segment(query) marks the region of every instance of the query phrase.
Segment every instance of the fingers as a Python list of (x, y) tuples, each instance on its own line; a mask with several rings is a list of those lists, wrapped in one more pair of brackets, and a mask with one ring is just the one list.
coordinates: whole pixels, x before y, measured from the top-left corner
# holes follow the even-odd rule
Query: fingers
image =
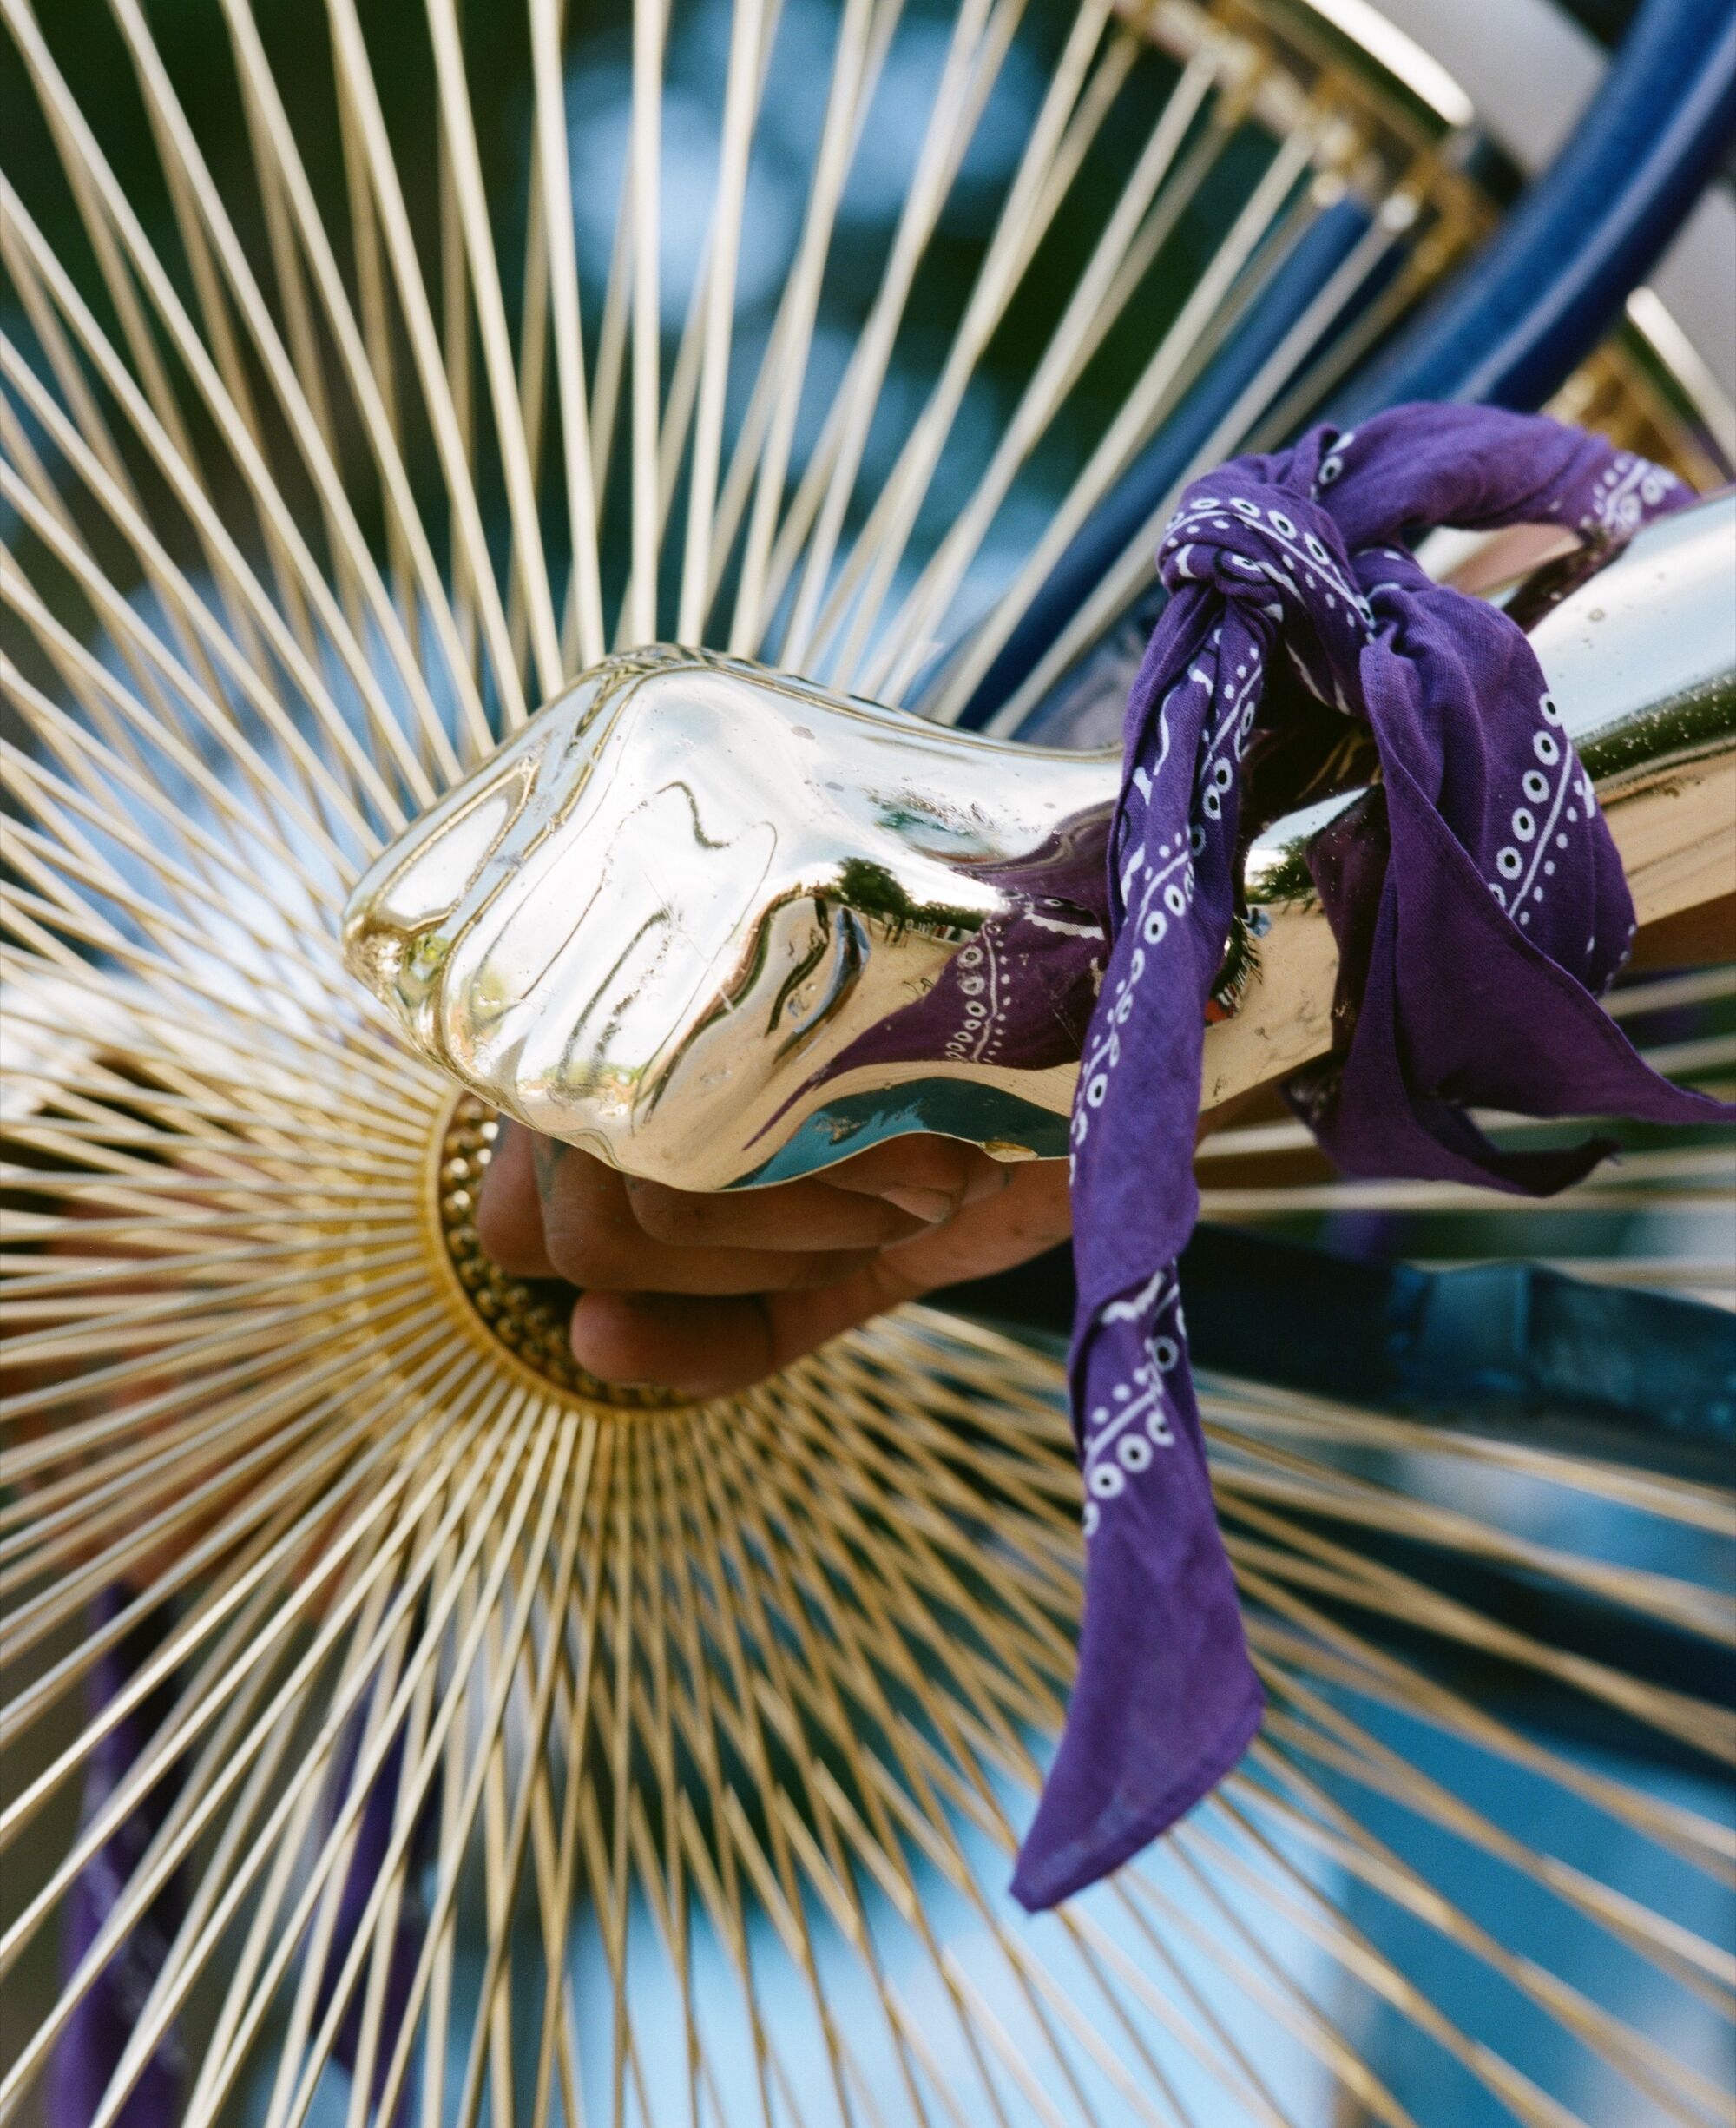
[[(750, 1247), (699, 1240), (689, 1245), (660, 1240), (641, 1224), (621, 1174), (584, 1152), (517, 1128), (506, 1127), (498, 1136), (478, 1206), (478, 1235), (487, 1254), (515, 1276), (556, 1275), (586, 1290), (728, 1295), (833, 1283), (865, 1262), (881, 1242), (834, 1246), (824, 1232), (809, 1232), (798, 1210), (787, 1220), (788, 1241)], [(859, 1228), (884, 1215), (870, 1208), (867, 1218), (853, 1212)], [(903, 1233), (920, 1226), (900, 1214)]]
[(976, 1147), (948, 1138), (921, 1135), (907, 1135), (885, 1141), (827, 1169), (823, 1180), (836, 1189), (874, 1196), (914, 1215), (927, 1225), (950, 1219), (967, 1207), (1001, 1194), (1013, 1170)]
[(691, 1397), (723, 1394), (747, 1387), (844, 1331), (940, 1285), (986, 1275), (1052, 1248), (1070, 1231), (1067, 1165), (1056, 1160), (1011, 1169), (1007, 1186), (992, 1199), (982, 1199), (953, 1219), (884, 1252), (832, 1283), (806, 1290), (763, 1293), (743, 1298), (688, 1298), (664, 1294), (586, 1294), (575, 1308), (570, 1329), (571, 1347), (581, 1365), (607, 1380), (667, 1387)]
[(712, 1246), (757, 1249), (857, 1249), (883, 1248), (922, 1232), (930, 1221), (880, 1196), (835, 1187), (818, 1177), (767, 1189), (713, 1194), (683, 1192), (651, 1182), (626, 1177), (626, 1196), (639, 1226), (652, 1239), (677, 1247)]
[(575, 1307), (570, 1332), (572, 1349), (581, 1365), (606, 1380), (663, 1387), (693, 1397), (724, 1394), (747, 1387), (843, 1331), (911, 1296), (914, 1290), (883, 1255), (833, 1284), (812, 1291), (758, 1294), (742, 1298), (685, 1298), (660, 1294), (586, 1294)]
[(481, 1193), (477, 1224), (483, 1248), (499, 1266), (517, 1276), (562, 1275), (583, 1285), (627, 1289), (661, 1282), (673, 1291), (721, 1292), (758, 1289), (746, 1277), (769, 1267), (746, 1266), (736, 1278), (715, 1258), (685, 1262), (679, 1276), (658, 1282), (649, 1274), (672, 1261), (647, 1244), (687, 1251), (746, 1250), (792, 1255), (800, 1261), (759, 1282), (776, 1288), (838, 1275), (847, 1267), (815, 1259), (891, 1246), (913, 1238), (1005, 1189), (1011, 1171), (976, 1148), (950, 1140), (910, 1136), (870, 1149), (818, 1176), (771, 1188), (721, 1193), (692, 1193), (620, 1174), (588, 1155), (503, 1122)]
[(666, 1387), (692, 1396), (727, 1393), (766, 1377), (838, 1333), (937, 1285), (985, 1274), (1050, 1245), (1067, 1232), (1065, 1163), (1037, 1163), (1010, 1168), (957, 1141), (911, 1136), (873, 1147), (815, 1177), (760, 1189), (700, 1196), (625, 1176), (589, 1154), (503, 1123), (483, 1185), (477, 1221), (485, 1252), (515, 1276), (560, 1276), (582, 1289), (571, 1321), (572, 1349), (582, 1365), (607, 1380)]
[(603, 1380), (624, 1386), (652, 1386), (696, 1396), (720, 1393), (727, 1387), (743, 1387), (772, 1371), (773, 1333), (765, 1304), (760, 1297), (686, 1299), (663, 1295), (596, 1294), (582, 1295), (574, 1308), (570, 1328), (570, 1347), (580, 1365)]
[(898, 1297), (906, 1299), (941, 1286), (980, 1279), (1040, 1255), (1065, 1240), (1072, 1230), (1069, 1169), (1065, 1160), (1040, 1160), (1009, 1168), (1005, 1187), (995, 1196), (966, 1206), (954, 1219), (888, 1251), (879, 1262), (903, 1289)]
[(642, 1229), (657, 1240), (686, 1248), (704, 1245), (779, 1250), (883, 1248), (912, 1238), (1005, 1187), (1009, 1170), (976, 1148), (945, 1139), (908, 1136), (866, 1150), (812, 1178), (776, 1186), (721, 1193), (688, 1193), (633, 1177), (624, 1179), (628, 1201)]
[(491, 1156), (484, 1172), (477, 1209), (477, 1236), (483, 1252), (502, 1269), (516, 1277), (550, 1277), (557, 1275), (544, 1240), (542, 1213), (533, 1160), (534, 1136), (502, 1118)]

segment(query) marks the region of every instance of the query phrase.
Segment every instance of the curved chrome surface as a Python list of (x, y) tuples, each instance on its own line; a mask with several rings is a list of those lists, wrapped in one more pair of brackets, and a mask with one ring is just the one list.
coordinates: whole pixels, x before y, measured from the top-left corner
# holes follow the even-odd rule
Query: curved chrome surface
[[(1564, 721), (1595, 781), (1621, 851), (1641, 925), (1736, 893), (1736, 489), (1646, 527), (1614, 561), (1543, 614), (1529, 632)], [(1361, 794), (1349, 793), (1282, 820), (1257, 840), (1247, 859), (1244, 886), (1259, 928), (1258, 968), (1233, 1019), (1207, 1030), (1202, 1103), (1207, 1108), (1307, 1063), (1327, 1049), (1338, 949), (1314, 894), (1306, 854), (1313, 836)]]
[(1117, 782), (1112, 759), (1032, 749), (956, 732), (720, 656), (666, 649), (630, 654), (595, 668), (397, 842), (358, 884), (345, 918), (346, 958), (420, 1050), (497, 1108), (631, 1171), (693, 1189), (782, 1179), (899, 1131), (921, 1129), (1003, 1143), (1008, 1154), (1060, 1154), (1075, 1064), (1101, 967), (1103, 846)]
[[(346, 958), (419, 1050), (495, 1107), (631, 1171), (694, 1189), (786, 1179), (903, 1130), (938, 1130), (1016, 1157), (1061, 1154), (1078, 1048), (1101, 972), (1105, 840), (1117, 789), (1118, 756), (1036, 749), (964, 733), (707, 653), (665, 649), (618, 657), (592, 670), (396, 842), (358, 885), (345, 917)], [(1644, 531), (1619, 559), (1545, 614), (1533, 636), (1552, 688), (1608, 806), (1643, 921), (1736, 890), (1736, 494), (1725, 494)], [(1256, 964), (1231, 1018), (1207, 1030), (1206, 1105), (1298, 1067), (1326, 1047), (1337, 951), (1312, 888), (1307, 846), (1353, 792), (1280, 820), (1250, 851), (1246, 878)]]

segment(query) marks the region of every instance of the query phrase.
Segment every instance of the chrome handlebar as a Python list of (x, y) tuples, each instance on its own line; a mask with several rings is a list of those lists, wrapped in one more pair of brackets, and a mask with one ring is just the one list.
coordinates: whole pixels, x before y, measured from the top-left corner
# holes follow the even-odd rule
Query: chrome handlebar
[[(1118, 787), (1119, 754), (1038, 748), (959, 731), (708, 653), (654, 648), (595, 667), (396, 840), (358, 884), (345, 912), (345, 957), (417, 1049), (498, 1110), (625, 1169), (689, 1189), (788, 1180), (903, 1130), (940, 1130), (1010, 1158), (1061, 1155), (1082, 1039), (1102, 969), (1104, 847)], [(1551, 688), (1609, 812), (1642, 923), (1736, 890), (1736, 492), (1658, 523), (1543, 618), (1532, 636)], [(1358, 794), (1351, 792), (1285, 818), (1253, 842), (1244, 874), (1258, 959), (1229, 1017), (1206, 1035), (1205, 1104), (1296, 1069), (1327, 1048), (1337, 952), (1307, 871), (1309, 842)]]

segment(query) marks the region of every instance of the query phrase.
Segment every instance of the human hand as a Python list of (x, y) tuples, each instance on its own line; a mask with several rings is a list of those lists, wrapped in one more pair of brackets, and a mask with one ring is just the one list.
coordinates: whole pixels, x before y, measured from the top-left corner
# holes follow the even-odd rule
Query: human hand
[(562, 1278), (582, 1289), (571, 1315), (571, 1347), (581, 1365), (607, 1381), (659, 1386), (692, 1395), (724, 1393), (760, 1380), (846, 1328), (939, 1286), (992, 1275), (1055, 1245), (1070, 1232), (1066, 1162), (998, 1163), (976, 1147), (937, 1136), (888, 1140), (809, 1179), (723, 1194), (687, 1193), (622, 1174), (594, 1156), (503, 1121), (482, 1188), (477, 1223), (483, 1251), (512, 1276)]

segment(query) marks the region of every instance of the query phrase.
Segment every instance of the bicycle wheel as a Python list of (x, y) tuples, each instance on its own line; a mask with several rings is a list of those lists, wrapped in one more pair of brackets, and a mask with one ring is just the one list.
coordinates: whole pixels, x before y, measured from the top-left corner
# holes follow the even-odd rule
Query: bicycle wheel
[[(1248, 1764), (1154, 1855), (1037, 1927), (1013, 1919), (1001, 1885), (1065, 1699), (1077, 1609), (1077, 1483), (1053, 1354), (923, 1309), (858, 1332), (752, 1393), (693, 1409), (605, 1401), (564, 1360), (554, 1303), (482, 1262), (470, 1216), (492, 1124), (395, 1041), (337, 958), (336, 912), (365, 858), (584, 663), (660, 634), (752, 654), (897, 702), (958, 641), (956, 695), (1140, 451), (1238, 355), (1259, 352), (1200, 451), (1292, 418), (1350, 372), (1499, 214), (1463, 96), (1378, 18), (1338, 6), (772, 5), (459, 21), (457, 9), (249, 9), (30, 10), (0, 0), (15, 45), (1, 222), (0, 480), (9, 744), (4, 1483), (7, 1981), (16, 1995), (0, 2114), (47, 2091), (106, 2125), (134, 2102), (191, 2122), (337, 2118), (979, 2123), (1426, 2118), (1372, 2056), (1377, 2009), (1408, 2020), (1438, 2088), (1551, 2125), (1594, 2087), (1691, 2119), (1716, 2110), (1715, 2074), (1581, 1986), (1572, 1948), (1509, 1945), (1461, 1875), (1467, 1855), (1537, 1887), (1574, 1943), (1601, 1931), (1674, 2003), (1727, 2005), (1715, 1911), (1693, 1903), (1726, 1844), (1711, 1810), (1581, 1757), (1530, 1717), (1553, 1695), (1698, 1768), (1722, 1736), (1700, 1697), (1569, 1642), (1561, 1605), (1700, 1644), (1724, 1629), (1697, 1558), (1728, 1508), (1708, 1483), (1230, 1381), (1210, 1398), (1221, 1497), (1276, 1714)], [(1416, 1943), (1378, 1934), (1367, 1901), (1437, 1934), (1529, 2024), (1437, 2006)], [(1482, 1807), (1496, 1764), (1561, 1817), (1534, 1839)], [(1526, 1518), (1544, 1492), (1623, 1518), (1551, 1547)], [(1649, 1843), (1653, 1882), (1598, 1874), (1607, 1826)], [(1561, 1599), (1525, 1632), (1503, 1612), (1516, 1577)], [(1535, 2023), (1567, 2051), (1539, 2080), (1527, 2052)], [(1405, 1545), (1465, 1566), (1443, 1592)], [(1621, 419), (1667, 418), (1621, 382)]]

